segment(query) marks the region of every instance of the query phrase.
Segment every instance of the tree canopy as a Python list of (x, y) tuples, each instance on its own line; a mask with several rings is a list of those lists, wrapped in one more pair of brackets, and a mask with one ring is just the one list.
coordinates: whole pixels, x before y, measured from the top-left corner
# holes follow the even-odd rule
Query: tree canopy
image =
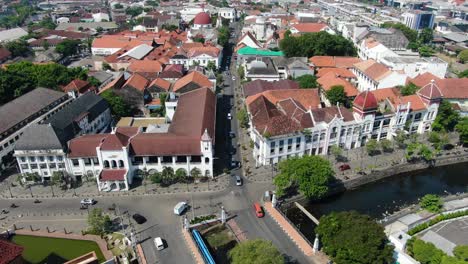
[(98, 235), (108, 233), (111, 231), (112, 226), (112, 222), (109, 216), (104, 214), (103, 213), (101, 208), (93, 208), (89, 214), (88, 217), (89, 233)]
[(229, 27), (227, 26), (222, 26), (218, 31), (218, 44), (224, 47), (229, 43), (230, 34)]
[(56, 45), (56, 51), (65, 57), (77, 54), (78, 53), (78, 49), (81, 42), (77, 40), (69, 39), (65, 39), (64, 41)]
[(100, 94), (107, 102), (110, 106), (112, 115), (117, 118), (128, 116), (131, 114), (131, 107), (128, 106), (122, 97), (118, 95), (114, 92), (111, 90), (106, 90)]
[(54, 89), (58, 89), (60, 85), (66, 85), (72, 80), (77, 78), (82, 79), (86, 79), (87, 75), (86, 70), (79, 68), (68, 68), (62, 65), (54, 63), (46, 64), (35, 64), (24, 61), (11, 64), (5, 69), (0, 69), (0, 104), (8, 102), (15, 98), (20, 96), (38, 87), (44, 87)]
[(232, 264), (258, 263), (259, 264), (281, 264), (285, 263), (285, 259), (278, 250), (273, 246), (272, 242), (259, 239), (253, 240), (248, 240), (244, 242), (237, 244), (228, 254)]
[(420, 201), (419, 204), (421, 207), (421, 208), (425, 209), (430, 212), (437, 213), (442, 209), (442, 201), (440, 197), (436, 195), (432, 194), (428, 194), (424, 196), (423, 196)]
[(414, 84), (411, 81), (409, 84), (400, 87), (400, 92), (403, 96), (412, 95), (416, 93), (419, 89), (419, 87)]
[(22, 39), (19, 40), (7, 42), (5, 45), (5, 48), (9, 50), (11, 53), (13, 57), (17, 57), (21, 56), (24, 57), (28, 56), (31, 52), (29, 45), (25, 40), (20, 40)]
[(354, 211), (349, 212), (334, 212), (320, 218), (320, 223), (315, 230), (318, 235), (323, 246), (323, 250), (332, 260), (338, 264), (361, 263), (359, 264), (390, 263), (394, 263), (393, 256), (393, 246), (389, 245), (387, 238), (384, 232), (384, 228), (369, 216), (360, 214)]
[(461, 51), (458, 55), (458, 57), (457, 57), (460, 62), (463, 63), (468, 62), (468, 50), (465, 50)]
[(468, 69), (463, 71), (459, 73), (458, 74), (458, 78), (468, 78)]
[(334, 85), (336, 86), (332, 86), (330, 90), (326, 91), (325, 94), (331, 105), (335, 105), (338, 103), (341, 105), (345, 105), (347, 102), (347, 98), (346, 94), (342, 85)]
[(437, 115), (435, 120), (433, 124), (432, 125), (432, 129), (436, 131), (453, 131), (455, 127), (460, 119), (460, 116), (458, 112), (454, 110), (451, 104), (451, 103), (446, 100), (442, 100), (441, 104), (439, 106)]
[(294, 79), (298, 82), (300, 88), (305, 89), (312, 88), (316, 88), (318, 85), (316, 76), (308, 74), (305, 74)]
[(285, 34), (285, 38), (280, 43), (280, 48), (284, 53), (286, 57), (310, 57), (318, 55), (339, 56), (352, 56), (356, 55), (356, 51), (352, 43), (340, 35), (332, 35), (324, 31), (314, 33), (307, 33), (297, 37), (294, 37), (289, 34)]
[(319, 156), (311, 156), (307, 155), (302, 157), (295, 157), (284, 160), (279, 163), (279, 169), (280, 173), (275, 177), (273, 182), (276, 187), (276, 191), (279, 196), (281, 196), (285, 194), (286, 189), (297, 186), (302, 194), (303, 194), (308, 198), (314, 198), (316, 199), (321, 198), (328, 192), (330, 183), (334, 178), (334, 172), (329, 161)]
[(468, 144), (468, 117), (463, 117), (458, 123), (455, 128), (456, 130), (459, 134), (459, 139), (462, 144)]

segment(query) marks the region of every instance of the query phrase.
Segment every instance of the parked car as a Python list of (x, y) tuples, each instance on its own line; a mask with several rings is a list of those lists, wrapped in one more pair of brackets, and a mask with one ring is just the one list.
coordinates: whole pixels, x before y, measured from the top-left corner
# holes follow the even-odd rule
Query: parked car
[(348, 170), (351, 169), (349, 164), (343, 164), (339, 166), (339, 170), (342, 171)]
[(235, 136), (236, 136), (234, 132), (230, 131), (229, 134), (230, 139), (231, 138), (235, 138)]
[(237, 175), (236, 178), (236, 186), (241, 186), (242, 184), (242, 178), (241, 177)]
[(230, 120), (232, 119), (232, 117), (231, 113), (228, 113), (227, 115), (227, 119)]
[(155, 245), (158, 251), (159, 250), (163, 250), (165, 248), (164, 246), (163, 239), (162, 241), (161, 237), (156, 237), (154, 240)]
[(235, 81), (236, 79), (236, 77), (234, 76), (232, 76), (232, 80)]
[(186, 202), (179, 202), (174, 208), (174, 214), (179, 215), (180, 215), (186, 210), (188, 206)]
[(148, 220), (145, 217), (139, 214), (133, 214), (132, 218), (134, 219), (136, 223), (141, 224), (145, 223)]
[(80, 204), (80, 209), (82, 210), (84, 210), (88, 209), (88, 205), (84, 204)]
[(84, 198), (86, 199), (82, 199), (80, 203), (82, 204), (89, 205), (93, 205), (97, 202), (92, 198)]
[(237, 168), (238, 166), (238, 162), (233, 160), (231, 162), (231, 168)]
[(260, 205), (260, 204), (256, 202), (253, 207), (254, 207), (255, 213), (258, 218), (260, 218), (264, 217), (264, 214), (263, 209)]
[(6, 209), (2, 209), (0, 213), (3, 214), (7, 214), (10, 212)]

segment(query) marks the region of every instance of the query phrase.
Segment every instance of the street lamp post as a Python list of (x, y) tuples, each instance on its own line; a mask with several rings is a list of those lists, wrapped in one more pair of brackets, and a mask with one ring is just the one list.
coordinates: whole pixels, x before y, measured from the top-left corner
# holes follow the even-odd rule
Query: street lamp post
[(29, 185), (29, 188), (32, 199), (34, 197), (32, 191), (31, 185)]
[(8, 187), (10, 193), (10, 197), (13, 198), (12, 191), (11, 192), (11, 187), (9, 184)]

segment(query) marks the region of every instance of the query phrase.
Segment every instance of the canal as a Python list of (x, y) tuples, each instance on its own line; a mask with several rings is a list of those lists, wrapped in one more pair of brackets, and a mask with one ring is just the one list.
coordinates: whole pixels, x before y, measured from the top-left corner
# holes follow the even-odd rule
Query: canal
[[(385, 214), (391, 214), (400, 208), (405, 207), (411, 204), (417, 203), (418, 199), (426, 194), (437, 194), (442, 195), (453, 194), (459, 192), (467, 192), (468, 184), (468, 163), (464, 163), (429, 169), (419, 172), (400, 175), (391, 177), (372, 183), (362, 186), (357, 189), (348, 191), (332, 196), (320, 201), (309, 202), (304, 204), (307, 210), (318, 218), (333, 211), (343, 211), (354, 210), (364, 214), (367, 214), (377, 219), (383, 219)], [(313, 241), (315, 224), (298, 209), (294, 206), (289, 209), (283, 210), (287, 216), (310, 241)]]

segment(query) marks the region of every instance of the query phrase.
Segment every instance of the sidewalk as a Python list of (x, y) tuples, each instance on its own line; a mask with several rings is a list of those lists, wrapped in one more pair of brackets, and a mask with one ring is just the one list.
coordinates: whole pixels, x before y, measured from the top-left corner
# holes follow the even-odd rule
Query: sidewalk
[[(133, 188), (128, 191), (112, 192), (98, 192), (97, 185), (94, 181), (87, 182), (83, 182), (82, 185), (74, 189), (61, 190), (57, 185), (53, 187), (53, 192), (50, 186), (37, 185), (30, 188), (26, 188), (20, 185), (16, 181), (16, 175), (12, 175), (0, 183), (0, 197), (7, 198), (34, 198), (48, 198), (77, 197), (103, 197), (148, 195), (169, 194), (193, 192), (207, 192), (220, 191), (226, 189), (229, 185), (229, 175), (222, 175), (217, 177), (213, 180), (205, 182), (187, 184), (179, 183), (174, 184), (168, 187), (160, 187), (156, 184), (149, 183), (145, 186), (141, 185)], [(13, 188), (11, 183), (14, 183)]]

